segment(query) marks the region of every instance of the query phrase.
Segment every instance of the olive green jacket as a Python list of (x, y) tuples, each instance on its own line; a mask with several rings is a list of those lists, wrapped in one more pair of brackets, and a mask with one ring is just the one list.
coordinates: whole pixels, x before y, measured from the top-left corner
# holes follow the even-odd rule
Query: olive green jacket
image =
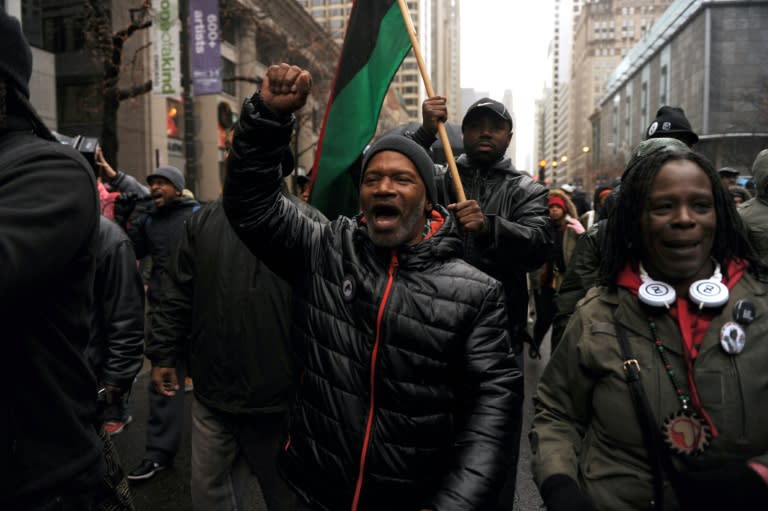
[[(622, 367), (623, 358), (613, 323), (614, 314), (625, 328), (634, 354), (640, 365), (642, 382), (657, 423), (679, 409), (675, 392), (651, 337), (646, 315), (635, 295), (624, 289), (614, 293), (602, 287), (592, 289), (576, 309), (563, 338), (543, 374), (534, 399), (535, 413), (530, 439), (533, 455), (534, 478), (539, 485), (551, 475), (564, 474), (573, 478), (594, 501), (598, 510), (647, 510), (653, 493), (652, 476), (631, 396)], [(727, 461), (752, 460), (768, 465), (768, 298), (765, 284), (746, 274), (731, 292), (731, 297), (721, 314), (714, 318), (707, 332), (695, 365), (695, 377), (704, 408), (710, 415), (720, 434), (700, 457), (683, 459), (675, 456), (673, 461), (679, 470), (702, 470), (716, 467)], [(736, 356), (727, 355), (719, 344), (721, 327), (733, 318), (733, 305), (743, 299), (751, 300), (757, 311), (756, 319), (744, 328), (747, 339), (744, 351)], [(682, 340), (676, 320), (665, 314), (656, 320), (658, 334), (667, 348), (668, 359), (684, 385), (686, 372), (682, 351)], [(666, 485), (665, 509), (679, 509), (671, 487)]]

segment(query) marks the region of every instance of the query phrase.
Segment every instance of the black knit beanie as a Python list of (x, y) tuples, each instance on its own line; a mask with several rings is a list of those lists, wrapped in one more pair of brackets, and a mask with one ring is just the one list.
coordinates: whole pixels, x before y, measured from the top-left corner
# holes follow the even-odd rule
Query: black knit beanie
[(7, 14), (4, 8), (0, 6), (0, 34), (2, 34), (2, 44), (0, 44), (0, 78), (5, 79), (9, 88), (13, 88), (26, 98), (29, 98), (29, 83), (32, 72), (32, 55), (30, 47), (22, 31), (19, 21), (15, 18)]
[(437, 189), (435, 180), (434, 163), (424, 148), (411, 139), (401, 135), (386, 135), (379, 139), (371, 145), (365, 154), (362, 164), (362, 177), (364, 177), (367, 166), (372, 157), (379, 152), (388, 150), (398, 152), (404, 155), (413, 162), (425, 185), (427, 199), (435, 205), (437, 197)]
[(656, 117), (646, 130), (646, 139), (659, 138), (674, 138), (683, 141), (686, 145), (691, 146), (699, 141), (699, 136), (692, 130), (691, 125), (682, 108), (668, 106), (664, 105), (658, 111)]

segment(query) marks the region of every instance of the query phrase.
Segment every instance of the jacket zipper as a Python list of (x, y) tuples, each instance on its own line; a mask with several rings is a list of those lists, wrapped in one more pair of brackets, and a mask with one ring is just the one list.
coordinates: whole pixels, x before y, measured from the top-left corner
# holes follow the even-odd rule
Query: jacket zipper
[(731, 363), (735, 373), (739, 392), (739, 396), (741, 405), (741, 421), (740, 438), (746, 438), (746, 425), (747, 421), (746, 414), (746, 406), (740, 373), (736, 361), (736, 357), (731, 356)]
[(393, 251), (388, 271), (388, 279), (383, 296), (378, 309), (375, 340), (372, 351), (370, 366), (370, 388), (369, 409), (367, 415), (365, 433), (361, 453), (359, 470), (351, 511), (357, 511), (361, 494), (364, 476), (364, 472), (372, 428), (375, 408), (375, 373), (381, 337), (382, 323), (383, 315), (390, 296), (396, 270), (398, 266), (397, 254)]

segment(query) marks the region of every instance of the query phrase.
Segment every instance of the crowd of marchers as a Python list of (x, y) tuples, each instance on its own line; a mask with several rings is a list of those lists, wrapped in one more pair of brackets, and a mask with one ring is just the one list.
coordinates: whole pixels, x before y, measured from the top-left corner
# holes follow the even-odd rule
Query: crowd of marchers
[[(663, 105), (616, 182), (596, 189), (592, 201), (571, 185), (548, 189), (503, 157), (513, 136), (513, 119), (503, 104), (486, 97), (472, 104), (461, 122), (464, 149), (452, 166), (437, 165), (431, 148), (441, 123), (447, 122), (448, 99), (439, 95), (424, 101), (420, 129), (376, 138), (361, 156), (358, 216), (328, 219), (285, 186), (295, 166), (289, 147), (296, 117), (313, 89), (310, 72), (285, 63), (268, 67), (260, 90), (246, 101), (234, 130), (222, 198), (202, 205), (188, 194), (182, 171), (161, 165), (142, 182), (113, 167), (98, 150), (92, 163), (55, 138), (28, 101), (32, 56), (17, 20), (0, 11), (0, 247), (0, 306), (8, 363), (1, 374), (5, 398), (0, 426), (0, 509), (27, 511), (133, 510), (130, 488), (173, 466), (180, 441), (184, 399), (192, 399), (191, 491), (194, 510), (512, 510), (518, 471), (531, 471), (548, 510), (656, 510), (764, 509), (768, 500), (768, 373), (768, 226), (768, 149), (756, 155), (749, 188), (733, 186), (734, 169), (717, 169), (694, 149), (698, 138), (681, 109)], [(139, 466), (124, 471), (110, 437), (131, 426), (130, 408), (149, 406), (145, 455)], [(536, 388), (523, 389), (523, 357), (536, 356), (548, 331), (553, 353)], [(148, 404), (129, 401), (130, 389), (146, 355), (152, 366)], [(523, 393), (532, 394), (535, 411), (531, 431), (522, 431)], [(533, 464), (517, 466), (520, 440), (530, 442)]]

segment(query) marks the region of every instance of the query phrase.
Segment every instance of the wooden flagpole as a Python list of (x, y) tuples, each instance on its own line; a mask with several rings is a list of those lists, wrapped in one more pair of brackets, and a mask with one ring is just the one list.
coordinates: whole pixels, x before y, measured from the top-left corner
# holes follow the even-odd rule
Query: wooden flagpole
[[(430, 98), (436, 96), (424, 61), (410, 13), (405, 0), (398, 0), (399, 7), (408, 32), (417, 61), (421, 76), (425, 86), (427, 94)], [(461, 182), (450, 142), (444, 123), (440, 122), (438, 125), (438, 133), (443, 146), (446, 158), (450, 171), (451, 176), (457, 195), (458, 202), (464, 202), (466, 198), (463, 187)]]

